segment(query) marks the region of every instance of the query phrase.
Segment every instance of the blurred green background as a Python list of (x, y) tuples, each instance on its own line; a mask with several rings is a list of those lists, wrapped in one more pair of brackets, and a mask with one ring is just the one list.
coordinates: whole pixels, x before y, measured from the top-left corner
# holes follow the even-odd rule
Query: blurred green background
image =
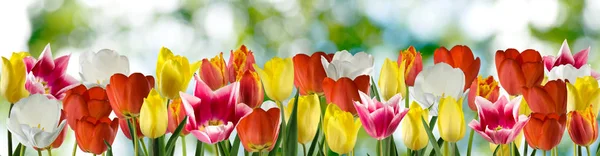
[[(515, 48), (522, 50), (531, 48), (539, 51), (544, 55), (556, 55), (563, 40), (567, 39), (574, 53), (591, 45), (590, 62), (596, 69), (600, 64), (597, 60), (600, 56), (596, 47), (600, 44), (600, 1), (588, 0), (432, 0), (425, 1), (411, 0), (361, 0), (357, 1), (335, 0), (260, 0), (252, 1), (170, 0), (154, 0), (150, 1), (136, 0), (25, 0), (23, 1), (0, 1), (0, 18), (2, 25), (0, 32), (0, 55), (7, 57), (14, 51), (28, 51), (37, 56), (46, 44), (50, 43), (55, 56), (72, 54), (68, 73), (78, 78), (78, 54), (87, 51), (97, 51), (103, 48), (113, 49), (130, 57), (131, 71), (154, 74), (154, 65), (159, 48), (164, 45), (174, 52), (186, 56), (192, 60), (198, 60), (224, 52), (227, 60), (229, 51), (245, 44), (254, 52), (259, 65), (274, 56), (290, 57), (298, 53), (311, 53), (315, 51), (333, 52), (346, 49), (352, 52), (364, 51), (373, 54), (376, 60), (374, 76), (376, 80), (384, 58), (397, 59), (398, 51), (413, 45), (423, 54), (426, 65), (432, 64), (431, 56), (434, 50), (441, 46), (451, 47), (457, 44), (467, 44), (482, 61), (481, 75), (495, 75), (493, 55), (496, 50)], [(355, 151), (375, 155), (375, 142), (362, 131)], [(474, 155), (491, 155), (488, 144), (475, 134)], [(120, 133), (114, 144), (116, 152), (131, 152), (129, 141)], [(69, 136), (61, 148), (54, 151), (61, 155), (69, 155), (75, 138), (70, 131)], [(560, 155), (572, 155), (572, 145), (566, 132), (559, 148)], [(0, 106), (0, 116), (7, 116), (8, 106), (5, 102)], [(473, 114), (465, 105), (466, 123), (471, 121)], [(398, 148), (404, 150), (404, 144), (399, 140), (401, 133), (397, 131), (396, 136)], [(466, 152), (467, 136), (459, 144), (462, 153)], [(5, 147), (6, 135), (0, 135), (0, 147)], [(0, 120), (0, 133), (5, 131), (5, 120)], [(189, 147), (193, 147), (194, 137), (188, 137)], [(7, 149), (0, 149), (1, 154)], [(188, 154), (194, 150), (189, 148)]]

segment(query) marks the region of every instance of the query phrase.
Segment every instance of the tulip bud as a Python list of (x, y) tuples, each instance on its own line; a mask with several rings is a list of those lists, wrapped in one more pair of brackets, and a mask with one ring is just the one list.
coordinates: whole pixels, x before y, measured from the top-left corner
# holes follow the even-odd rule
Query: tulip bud
[(461, 97), (457, 100), (450, 96), (447, 96), (440, 99), (438, 119), (437, 123), (439, 132), (441, 137), (447, 142), (457, 142), (463, 138), (465, 134), (466, 128), (462, 106), (463, 101)]
[(257, 72), (264, 85), (264, 89), (268, 97), (278, 102), (281, 102), (288, 98), (292, 93), (294, 84), (294, 69), (292, 59), (288, 58), (283, 59), (278, 57), (275, 57), (270, 60), (266, 62), (263, 69), (259, 68), (255, 63), (254, 68)]
[(194, 73), (200, 66), (200, 62), (197, 62), (190, 64), (187, 58), (178, 55), (174, 55), (168, 48), (162, 47), (159, 53), (156, 69), (157, 86), (161, 94), (170, 99), (174, 99), (179, 97), (179, 91), (185, 91)]
[(261, 81), (257, 73), (253, 71), (248, 70), (241, 76), (240, 83), (240, 102), (245, 104), (252, 108), (256, 108), (260, 106), (264, 99), (264, 95), (263, 86)]
[[(297, 111), (298, 129), (298, 142), (302, 144), (306, 144), (313, 140), (319, 124), (321, 110), (319, 97), (315, 94), (305, 95), (299, 96)], [(288, 103), (287, 107), (285, 109), (285, 117), (286, 121), (289, 120), (289, 116), (291, 115), (294, 105), (296, 99), (292, 98)]]
[(323, 130), (327, 143), (331, 150), (339, 154), (346, 154), (352, 151), (354, 147), (356, 142), (357, 136), (359, 130), (362, 125), (360, 119), (354, 119), (353, 115), (340, 109), (337, 105), (333, 104), (329, 104), (326, 110), (323, 120)]
[(21, 99), (28, 96), (29, 92), (25, 89), (26, 75), (26, 66), (23, 59), (30, 54), (26, 52), (21, 52), (17, 53), (13, 53), (10, 58), (10, 60), (2, 56), (2, 69), (0, 81), (0, 92), (4, 98), (8, 100), (11, 103), (15, 103)]
[(413, 101), (410, 106), (408, 112), (405, 117), (401, 122), (401, 132), (403, 132), (402, 139), (404, 143), (409, 149), (414, 150), (419, 150), (425, 148), (428, 144), (429, 139), (421, 120), (421, 118), (426, 119), (430, 116), (427, 109), (422, 109), (420, 105)]
[(229, 81), (229, 75), (227, 70), (226, 69), (226, 64), (223, 58), (223, 53), (220, 53), (220, 54), (209, 60), (205, 58), (201, 61), (199, 72), (198, 72), (200, 77), (212, 90), (216, 90), (226, 85)]
[(168, 120), (168, 113), (166, 104), (166, 100), (160, 96), (158, 92), (153, 88), (147, 98), (144, 98), (144, 102), (141, 108), (140, 113), (139, 119), (140, 123), (140, 128), (144, 136), (151, 138), (157, 138), (165, 134), (167, 128)]

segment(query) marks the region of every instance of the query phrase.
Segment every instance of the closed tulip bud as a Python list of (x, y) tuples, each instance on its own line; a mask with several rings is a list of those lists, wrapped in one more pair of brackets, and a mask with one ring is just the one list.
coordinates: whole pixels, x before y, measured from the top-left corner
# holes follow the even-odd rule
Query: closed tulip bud
[(463, 101), (461, 97), (457, 100), (450, 96), (447, 96), (440, 99), (438, 119), (437, 123), (438, 125), (438, 130), (440, 134), (441, 138), (448, 142), (453, 142), (453, 143), (457, 142), (463, 138), (466, 130), (466, 126), (462, 106)]
[(404, 143), (409, 149), (414, 150), (419, 150), (425, 148), (428, 144), (429, 139), (421, 120), (421, 118), (426, 119), (430, 116), (427, 109), (422, 109), (420, 105), (413, 101), (410, 106), (408, 112), (405, 117), (401, 122), (401, 132), (403, 132), (402, 139)]
[[(178, 98), (173, 100), (172, 100), (168, 107), (168, 121), (167, 132), (170, 133), (174, 133), (176, 129), (184, 118), (186, 117), (185, 113), (181, 99), (182, 98)], [(181, 136), (185, 136), (190, 133), (190, 132), (183, 128), (180, 134)]]
[(264, 89), (268, 97), (278, 102), (282, 102), (290, 96), (292, 92), (294, 83), (294, 70), (293, 63), (291, 58), (287, 58), (283, 59), (278, 57), (275, 57), (270, 60), (266, 62), (263, 69), (259, 68), (255, 63), (254, 68), (257, 72), (264, 85)]
[(322, 85), (323, 79), (327, 76), (322, 64), (322, 56), (326, 61), (331, 62), (332, 58), (333, 58), (334, 54), (327, 54), (323, 52), (316, 52), (311, 55), (302, 54), (298, 54), (293, 57), (294, 67), (294, 75), (295, 77), (294, 82), (300, 92), (301, 95), (305, 95), (315, 93), (321, 95), (323, 94), (323, 89)]
[(404, 75), (405, 71), (405, 67), (406, 61), (400, 62), (400, 65), (394, 61), (389, 60), (391, 59), (386, 58), (382, 67), (381, 70), (379, 79), (378, 84), (380, 88), (383, 100), (388, 100), (395, 95), (399, 93), (403, 96), (407, 95), (406, 94), (407, 87), (405, 83), (405, 77)]
[(421, 53), (416, 51), (416, 49), (412, 46), (411, 45), (408, 49), (401, 51), (398, 58), (398, 62), (405, 62), (406, 64), (404, 68), (404, 72), (405, 82), (407, 86), (414, 86), (415, 81), (416, 77), (423, 69), (423, 62), (422, 58)]
[(499, 81), (503, 88), (511, 95), (518, 95), (522, 94), (522, 87), (530, 87), (540, 85), (544, 77), (544, 65), (542, 61), (542, 58), (538, 51), (530, 49), (525, 50), (521, 53), (515, 49), (508, 49), (504, 51), (498, 50), (495, 55), (495, 63)]
[(596, 120), (595, 110), (594, 112), (590, 106), (584, 111), (573, 111), (568, 114), (567, 125), (568, 131), (572, 141), (576, 144), (582, 146), (588, 146), (595, 142), (598, 137), (598, 124)]
[(29, 95), (29, 92), (25, 89), (26, 75), (26, 66), (23, 59), (30, 54), (22, 51), (18, 53), (13, 53), (9, 59), (2, 57), (2, 70), (0, 82), (0, 92), (4, 98), (8, 100), (11, 103), (15, 103), (21, 99)]
[(163, 47), (160, 50), (156, 66), (156, 71), (157, 87), (161, 94), (170, 99), (174, 99), (179, 97), (179, 91), (185, 91), (194, 73), (200, 66), (200, 62), (196, 62), (191, 64), (186, 57), (175, 55), (167, 48)]
[(339, 154), (346, 154), (352, 151), (354, 147), (356, 142), (357, 136), (359, 130), (362, 125), (360, 119), (354, 119), (353, 115), (340, 109), (337, 105), (333, 104), (329, 104), (326, 110), (323, 120), (323, 131), (328, 145), (331, 150)]
[(248, 70), (242, 74), (240, 81), (240, 88), (239, 92), (240, 96), (239, 102), (243, 103), (247, 105), (252, 108), (256, 108), (261, 106), (260, 105), (264, 99), (264, 95), (263, 86), (261, 81), (257, 73), (253, 71)]
[(477, 110), (475, 103), (475, 98), (478, 96), (482, 97), (488, 100), (488, 101), (495, 102), (498, 100), (499, 94), (499, 87), (498, 82), (494, 80), (493, 76), (489, 76), (485, 79), (480, 76), (472, 82), (468, 96), (468, 104), (470, 109), (474, 111), (478, 111)]
[(261, 108), (255, 108), (251, 113), (241, 118), (237, 126), (238, 135), (245, 149), (249, 152), (258, 152), (271, 151), (275, 147), (277, 140), (280, 126), (281, 122), (280, 115), (280, 108), (270, 108), (267, 112)]
[[(297, 111), (298, 129), (298, 142), (302, 144), (306, 144), (313, 140), (319, 124), (321, 110), (319, 97), (315, 94), (305, 95), (299, 96)], [(292, 98), (285, 109), (285, 117), (286, 121), (288, 120), (294, 107), (294, 104), (296, 99)]]
[(213, 91), (218, 89), (226, 85), (229, 81), (229, 73), (227, 69), (225, 61), (223, 57), (223, 53), (220, 53), (220, 54), (209, 60), (210, 59), (203, 59), (200, 65), (199, 72), (199, 76)]
[(162, 97), (159, 94), (155, 89), (152, 89), (147, 98), (146, 97), (140, 111), (140, 118), (139, 116), (140, 126), (141, 130), (144, 136), (151, 138), (156, 138), (164, 135), (167, 129), (168, 119), (168, 113), (166, 104), (166, 100)]

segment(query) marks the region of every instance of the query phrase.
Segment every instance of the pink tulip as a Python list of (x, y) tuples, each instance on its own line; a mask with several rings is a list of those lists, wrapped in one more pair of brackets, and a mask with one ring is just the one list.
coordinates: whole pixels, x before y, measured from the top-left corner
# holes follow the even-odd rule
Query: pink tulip
[(253, 109), (242, 103), (238, 103), (239, 95), (239, 83), (237, 82), (232, 83), (213, 92), (211, 88), (196, 75), (195, 74), (196, 86), (194, 95), (190, 95), (182, 92), (180, 94), (185, 111), (188, 116), (188, 118), (185, 129), (195, 136), (199, 140), (205, 143), (212, 144), (228, 139), (235, 126), (242, 117), (250, 113)]
[(374, 98), (372, 99), (366, 94), (361, 91), (358, 91), (360, 95), (360, 101), (355, 101), (354, 106), (360, 119), (363, 124), (365, 131), (372, 137), (378, 140), (381, 140), (393, 134), (393, 133), (397, 128), (400, 122), (407, 113), (409, 109), (400, 108), (399, 104), (402, 100), (401, 94), (397, 94), (388, 101), (384, 103), (380, 102)]
[(44, 94), (51, 98), (62, 100), (65, 95), (65, 91), (75, 86), (79, 82), (71, 76), (66, 74), (66, 70), (70, 59), (70, 55), (63, 56), (53, 59), (50, 45), (48, 44), (44, 49), (40, 56), (38, 60), (30, 56), (23, 59), (26, 65), (26, 70), (28, 74), (26, 83), (25, 88), (32, 94)]
[(596, 71), (592, 70), (590, 65), (588, 65), (588, 59), (590, 48), (584, 49), (573, 55), (568, 44), (567, 40), (564, 40), (560, 49), (557, 56), (548, 55), (543, 57), (543, 61), (549, 80), (563, 79), (569, 80), (573, 82), (577, 77), (590, 76), (590, 75), (596, 78), (596, 79), (600, 79), (600, 75)]
[(476, 97), (475, 103), (477, 107), (479, 117), (479, 121), (474, 120), (469, 123), (469, 127), (473, 129), (485, 139), (494, 144), (507, 144), (513, 141), (521, 131), (530, 118), (524, 115), (519, 115), (519, 105), (521, 101), (521, 97), (516, 98), (509, 102), (506, 96), (502, 96), (494, 103), (493, 103), (482, 97)]

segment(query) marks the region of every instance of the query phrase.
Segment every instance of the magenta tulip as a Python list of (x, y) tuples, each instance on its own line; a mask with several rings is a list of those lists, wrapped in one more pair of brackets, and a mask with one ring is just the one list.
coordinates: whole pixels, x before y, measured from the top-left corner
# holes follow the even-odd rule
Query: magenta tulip
[(489, 142), (495, 144), (507, 144), (513, 141), (521, 131), (529, 119), (526, 115), (519, 115), (519, 105), (521, 101), (521, 97), (515, 98), (509, 102), (505, 95), (501, 97), (494, 103), (493, 103), (482, 97), (477, 96), (475, 102), (477, 108), (479, 117), (479, 121), (474, 120), (468, 125)]
[(44, 94), (48, 97), (61, 100), (65, 95), (66, 90), (70, 89), (78, 84), (77, 80), (71, 76), (66, 74), (66, 70), (70, 59), (70, 55), (63, 56), (53, 59), (50, 45), (48, 43), (40, 55), (38, 60), (30, 56), (23, 59), (26, 65), (26, 70), (28, 74), (26, 83), (25, 88), (32, 94)]
[(190, 95), (182, 92), (180, 94), (185, 111), (188, 116), (188, 118), (185, 129), (195, 136), (199, 140), (205, 143), (212, 144), (228, 139), (235, 126), (242, 117), (250, 113), (253, 109), (242, 103), (238, 103), (239, 95), (239, 83), (237, 82), (232, 83), (213, 92), (211, 88), (198, 77), (198, 75), (195, 75), (196, 85), (194, 95)]
[(360, 101), (355, 101), (354, 106), (367, 134), (376, 139), (381, 140), (393, 134), (393, 133), (397, 128), (400, 122), (407, 113), (409, 109), (400, 108), (399, 104), (402, 100), (401, 94), (397, 94), (388, 101), (383, 103), (374, 98), (372, 99), (366, 94), (361, 91), (358, 91), (360, 96)]

